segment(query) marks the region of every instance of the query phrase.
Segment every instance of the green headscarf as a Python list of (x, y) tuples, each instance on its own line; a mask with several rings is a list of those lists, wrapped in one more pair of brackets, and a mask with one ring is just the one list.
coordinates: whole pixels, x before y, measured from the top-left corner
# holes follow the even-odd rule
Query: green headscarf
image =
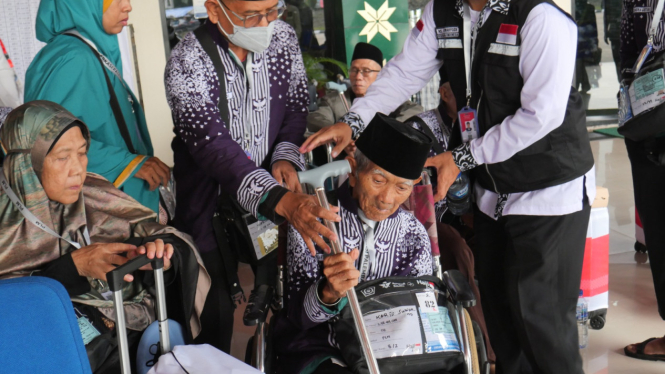
[[(104, 30), (102, 0), (41, 0), (36, 21), (36, 37), (47, 44), (35, 57), (26, 73), (25, 102), (36, 100), (48, 100), (59, 104), (88, 125), (91, 137), (88, 170), (101, 175), (111, 182), (118, 181), (117, 187), (154, 211), (158, 212), (159, 190), (151, 191), (147, 182), (134, 176), (146, 160), (154, 154), (143, 110), (138, 100), (131, 91), (127, 89), (122, 78), (122, 65), (117, 35), (110, 35)], [(109, 102), (110, 96), (104, 74), (106, 70), (117, 98), (136, 154), (130, 152), (121, 134)], [(120, 74), (120, 78), (101, 66), (98, 60), (89, 47), (75, 37), (63, 33), (69, 30), (75, 30), (94, 44), (102, 55), (115, 65)]]

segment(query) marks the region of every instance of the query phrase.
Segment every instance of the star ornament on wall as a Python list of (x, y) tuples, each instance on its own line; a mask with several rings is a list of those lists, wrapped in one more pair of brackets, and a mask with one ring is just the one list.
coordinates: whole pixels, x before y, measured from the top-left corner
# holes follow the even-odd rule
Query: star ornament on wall
[(385, 37), (389, 42), (391, 39), (391, 33), (398, 32), (398, 30), (388, 21), (396, 9), (396, 7), (388, 7), (388, 0), (387, 0), (376, 10), (368, 3), (364, 1), (365, 9), (363, 10), (357, 10), (358, 14), (368, 22), (359, 34), (361, 36), (366, 35), (368, 43), (379, 33)]

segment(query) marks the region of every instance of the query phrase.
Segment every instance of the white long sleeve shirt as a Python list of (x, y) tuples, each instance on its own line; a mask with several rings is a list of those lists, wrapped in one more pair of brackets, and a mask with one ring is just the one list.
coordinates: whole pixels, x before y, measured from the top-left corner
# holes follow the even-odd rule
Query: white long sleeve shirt
[[(577, 29), (575, 24), (559, 10), (549, 4), (543, 3), (533, 8), (520, 32), (522, 38), (519, 67), (524, 83), (521, 93), (521, 107), (515, 114), (504, 119), (502, 123), (489, 129), (482, 137), (473, 140), (468, 144), (476, 165), (499, 163), (505, 161), (542, 138), (558, 127), (563, 122), (574, 70), (577, 41)], [(376, 112), (389, 113), (411, 95), (421, 89), (444, 63), (436, 58), (439, 45), (436, 37), (432, 1), (425, 8), (422, 18), (422, 29), (414, 28), (408, 38), (401, 53), (391, 60), (381, 72), (364, 97), (356, 100), (345, 119), (356, 133), (365, 128)], [(528, 215), (549, 216), (570, 214), (583, 209), (584, 187), (590, 204), (595, 197), (595, 168), (591, 168), (585, 175), (564, 184), (530, 192), (499, 195), (476, 184), (474, 188), (477, 205), (482, 212), (495, 219), (503, 215)], [(471, 22), (475, 25), (481, 12), (471, 10)], [(482, 12), (485, 21), (493, 10), (486, 7)]]

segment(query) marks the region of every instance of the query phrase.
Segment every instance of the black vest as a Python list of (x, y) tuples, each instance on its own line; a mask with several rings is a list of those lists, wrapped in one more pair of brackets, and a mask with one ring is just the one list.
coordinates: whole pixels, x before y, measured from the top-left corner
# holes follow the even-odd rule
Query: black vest
[[(483, 188), (502, 193), (515, 193), (532, 191), (561, 184), (578, 178), (591, 169), (594, 163), (586, 127), (585, 109), (580, 95), (572, 87), (563, 123), (543, 138), (503, 162), (482, 165), (473, 169), (473, 175)], [(521, 42), (520, 33), (530, 11), (539, 4), (546, 3), (556, 6), (551, 0), (511, 0), (507, 16), (493, 10), (476, 36), (471, 82), (472, 86), (471, 107), (476, 108), (481, 137), (492, 127), (501, 124), (506, 117), (514, 115), (521, 106), (520, 98), (523, 82), (519, 69), (519, 50)], [(434, 0), (434, 17), (439, 47), (437, 58), (444, 62), (440, 72), (442, 77), (447, 77), (454, 93), (459, 111), (466, 103), (466, 84), (463, 42), (463, 20), (456, 8), (456, 0)], [(515, 45), (496, 43), (501, 25), (518, 25)]]

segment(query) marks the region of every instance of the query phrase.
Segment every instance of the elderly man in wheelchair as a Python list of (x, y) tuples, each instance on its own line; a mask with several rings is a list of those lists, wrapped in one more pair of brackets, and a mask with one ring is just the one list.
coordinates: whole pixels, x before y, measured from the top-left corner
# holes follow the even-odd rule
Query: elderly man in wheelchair
[(303, 239), (293, 228), (289, 228), (287, 240), (287, 282), (284, 308), (273, 317), (267, 338), (269, 355), (264, 350), (263, 343), (257, 344), (256, 339), (265, 337), (261, 326), (254, 338), (253, 363), (266, 373), (364, 373), (368, 371), (349, 310), (346, 292), (356, 287), (369, 341), (382, 373), (443, 373), (448, 372), (479, 373), (472, 323), (463, 308), (474, 305), (475, 299), (468, 285), (458, 272), (446, 272), (441, 280), (432, 276), (433, 266), (429, 237), (423, 225), (411, 214), (400, 208), (419, 181), (432, 141), (430, 137), (398, 121), (378, 113), (357, 141), (355, 155), (347, 157), (351, 168), (348, 180), (335, 190), (339, 213), (338, 238), (343, 253), (330, 254), (328, 248), (316, 248), (316, 253), (311, 253)]

